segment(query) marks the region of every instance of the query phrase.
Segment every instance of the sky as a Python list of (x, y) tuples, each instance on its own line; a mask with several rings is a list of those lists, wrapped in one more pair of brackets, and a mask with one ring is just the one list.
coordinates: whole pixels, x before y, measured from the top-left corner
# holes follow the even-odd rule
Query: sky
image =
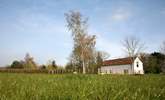
[(72, 51), (73, 43), (71, 35), (66, 26), (66, 22), (64, 14), (72, 10), (79, 11), (85, 17), (89, 17), (88, 23), (89, 25), (88, 30), (89, 34), (97, 36), (96, 43), (96, 49), (110, 53), (110, 58), (114, 58), (123, 57), (124, 53), (122, 47), (121, 42), (125, 37), (130, 36), (135, 36), (139, 38), (146, 46), (145, 52), (152, 53), (150, 52), (158, 51), (161, 44), (164, 39), (165, 41), (165, 0), (0, 0), (0, 66), (4, 66), (9, 65), (15, 60), (23, 60), (26, 53), (30, 54), (38, 64), (46, 64), (50, 59), (54, 59), (58, 65), (65, 65)]

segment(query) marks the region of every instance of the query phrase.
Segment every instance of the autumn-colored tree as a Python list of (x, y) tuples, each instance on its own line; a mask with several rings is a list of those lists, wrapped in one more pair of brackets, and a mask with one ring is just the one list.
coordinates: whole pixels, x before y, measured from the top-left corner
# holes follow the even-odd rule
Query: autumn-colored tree
[(90, 59), (92, 59), (94, 51), (95, 45), (95, 41), (96, 43), (95, 38), (97, 38), (93, 35), (88, 35), (87, 28), (88, 24), (87, 26), (87, 19), (83, 19), (82, 14), (81, 16), (80, 12), (76, 11), (70, 11), (70, 12), (65, 14), (67, 23), (68, 30), (72, 32), (73, 42), (74, 40), (74, 45), (72, 54), (74, 55), (71, 57), (75, 59), (80, 61), (77, 62), (82, 62), (83, 73), (86, 73), (86, 69)]
[(24, 68), (27, 69), (37, 69), (37, 66), (33, 59), (33, 57), (31, 57), (29, 53), (27, 53), (24, 59), (25, 59), (24, 64)]
[(55, 60), (49, 60), (47, 65), (47, 69), (49, 70), (53, 70), (58, 68), (57, 67)]

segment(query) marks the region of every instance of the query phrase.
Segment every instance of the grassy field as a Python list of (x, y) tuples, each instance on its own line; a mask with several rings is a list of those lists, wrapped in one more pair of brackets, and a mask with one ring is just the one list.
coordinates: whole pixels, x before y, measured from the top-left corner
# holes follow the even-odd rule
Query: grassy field
[(163, 75), (145, 75), (141, 76), (117, 75), (76, 75), (66, 74), (60, 75), (38, 74), (27, 74), (5, 73), (0, 73), (0, 100), (45, 100), (45, 99), (49, 100), (51, 99), (56, 100), (60, 99), (65, 100), (122, 100), (120, 99), (129, 100), (165, 100), (165, 76)]

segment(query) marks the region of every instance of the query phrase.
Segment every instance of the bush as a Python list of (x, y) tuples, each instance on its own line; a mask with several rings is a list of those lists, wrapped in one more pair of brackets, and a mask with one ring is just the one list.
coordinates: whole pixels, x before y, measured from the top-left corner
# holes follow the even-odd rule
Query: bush
[(20, 62), (16, 60), (12, 62), (14, 63), (11, 64), (11, 68), (23, 68), (23, 63)]

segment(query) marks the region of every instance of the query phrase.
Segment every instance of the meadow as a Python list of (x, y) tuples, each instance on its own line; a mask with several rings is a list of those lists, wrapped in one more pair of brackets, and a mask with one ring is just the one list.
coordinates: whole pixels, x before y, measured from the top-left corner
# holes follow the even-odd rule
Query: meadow
[(85, 75), (79, 74), (75, 75), (71, 74), (56, 74), (52, 75), (48, 74), (34, 74), (12, 73), (0, 73), (0, 100), (165, 100), (165, 75), (110, 75)]

